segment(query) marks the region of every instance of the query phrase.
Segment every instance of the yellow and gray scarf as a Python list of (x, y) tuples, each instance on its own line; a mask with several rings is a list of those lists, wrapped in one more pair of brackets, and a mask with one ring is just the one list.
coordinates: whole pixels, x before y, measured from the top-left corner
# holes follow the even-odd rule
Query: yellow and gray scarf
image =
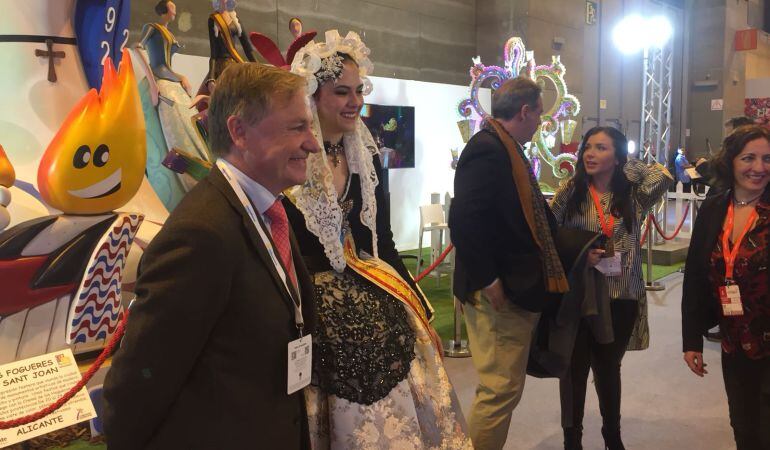
[(568, 282), (552, 237), (539, 184), (535, 177), (529, 162), (525, 156), (520, 145), (516, 142), (497, 120), (488, 117), (486, 121), (488, 129), (493, 132), (499, 137), (506, 149), (511, 161), (513, 177), (524, 214), (532, 235), (540, 251), (543, 267), (545, 286), (547, 292), (556, 293), (566, 293), (569, 289)]

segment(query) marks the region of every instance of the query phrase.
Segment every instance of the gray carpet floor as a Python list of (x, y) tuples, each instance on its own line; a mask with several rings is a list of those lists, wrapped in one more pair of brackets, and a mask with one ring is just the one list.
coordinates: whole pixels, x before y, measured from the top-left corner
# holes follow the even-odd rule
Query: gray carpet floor
[[(644, 351), (627, 353), (623, 361), (622, 374), (623, 385), (622, 432), (625, 445), (630, 450), (663, 450), (674, 449), (713, 450), (734, 449), (720, 365), (720, 349), (718, 344), (706, 342), (704, 356), (710, 373), (702, 379), (693, 375), (682, 360), (680, 327), (680, 312), (682, 275), (677, 273), (663, 279), (666, 289), (660, 292), (648, 292), (651, 339), (651, 347)], [(514, 412), (505, 450), (537, 449), (542, 450), (563, 449), (559, 407), (558, 384), (556, 380), (528, 377), (522, 400)], [(470, 358), (461, 359), (445, 358), (445, 364), (466, 415), (470, 408), (478, 378)], [(583, 443), (586, 450), (604, 448), (600, 432), (601, 422), (595, 390), (589, 385), (586, 404), (585, 429)]]

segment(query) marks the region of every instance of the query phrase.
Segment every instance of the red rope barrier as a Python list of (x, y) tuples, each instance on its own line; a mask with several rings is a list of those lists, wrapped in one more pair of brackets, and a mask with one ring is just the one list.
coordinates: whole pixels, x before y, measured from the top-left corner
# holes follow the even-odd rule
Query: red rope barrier
[(114, 348), (123, 336), (129, 312), (126, 310), (123, 317), (109, 343), (77, 384), (68, 391), (53, 404), (35, 413), (7, 421), (0, 421), (0, 430), (13, 428), (37, 421), (47, 416), (60, 408), (75, 396), (90, 380), (112, 352)]
[(415, 278), (415, 283), (420, 281), (437, 267), (443, 261), (453, 248), (453, 244), (449, 244), (445, 250), (441, 254), (426, 270), (421, 273)]
[(644, 230), (642, 234), (642, 237), (640, 241), (640, 247), (644, 246), (648, 235), (649, 227), (650, 223), (649, 216), (648, 216), (646, 221), (645, 222)]
[(690, 205), (689, 201), (686, 206), (680, 222), (674, 232), (670, 237), (665, 235), (662, 229), (657, 221), (654, 216), (650, 213), (650, 218), (651, 218), (656, 230), (661, 236), (665, 240), (671, 240), (675, 238), (680, 232), (689, 211)]

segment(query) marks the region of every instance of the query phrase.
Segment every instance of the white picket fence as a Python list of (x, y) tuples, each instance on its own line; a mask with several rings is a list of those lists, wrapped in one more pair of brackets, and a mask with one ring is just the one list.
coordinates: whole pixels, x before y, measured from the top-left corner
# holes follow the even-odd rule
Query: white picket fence
[[(690, 239), (699, 204), (705, 199), (709, 188), (707, 185), (703, 194), (696, 193), (694, 185), (689, 193), (684, 192), (682, 183), (678, 181), (675, 192), (667, 192), (667, 200), (663, 214), (663, 220), (660, 222), (666, 235), (673, 233), (680, 222), (685, 211), (686, 205), (690, 205), (687, 218), (680, 232), (677, 236), (677, 239)], [(673, 213), (673, 220), (670, 222), (666, 219)], [(674, 204), (672, 209), (672, 199)]]

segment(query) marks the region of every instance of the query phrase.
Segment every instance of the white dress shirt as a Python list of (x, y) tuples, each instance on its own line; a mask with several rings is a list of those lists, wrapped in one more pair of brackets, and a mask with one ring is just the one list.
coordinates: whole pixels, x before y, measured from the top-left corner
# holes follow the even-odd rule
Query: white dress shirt
[[(221, 162), (226, 165), (237, 182), (251, 202), (254, 207), (260, 215), (264, 223), (268, 228), (272, 234), (270, 218), (266, 215), (266, 211), (278, 200), (283, 198), (282, 193), (277, 197), (266, 188), (248, 176), (238, 169), (232, 164), (223, 158), (219, 158)], [(297, 279), (296, 274), (296, 268), (293, 268), (294, 279)]]
[(252, 179), (237, 168), (232, 164), (223, 158), (219, 159), (226, 165), (257, 211), (266, 225), (270, 227), (271, 221), (265, 213), (274, 203), (278, 199), (282, 198), (282, 195), (278, 197), (274, 196), (268, 189)]

